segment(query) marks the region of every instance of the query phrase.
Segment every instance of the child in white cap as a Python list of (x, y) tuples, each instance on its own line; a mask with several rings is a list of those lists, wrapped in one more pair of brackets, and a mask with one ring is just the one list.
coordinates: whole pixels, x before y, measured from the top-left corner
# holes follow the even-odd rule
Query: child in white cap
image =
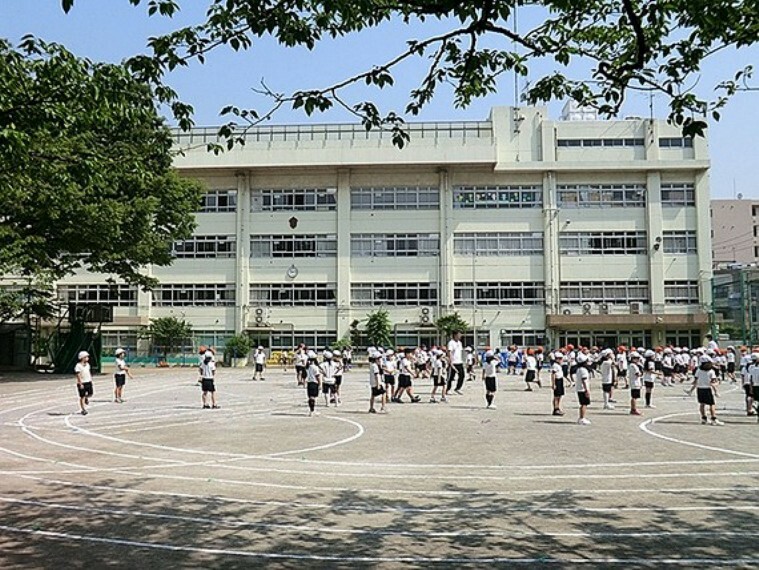
[(253, 380), (259, 380), (263, 381), (264, 379), (263, 375), (265, 367), (266, 361), (266, 354), (263, 346), (258, 346), (255, 353), (254, 357), (255, 369)]
[(93, 394), (93, 388), (92, 379), (89, 361), (89, 355), (87, 351), (80, 351), (78, 354), (78, 362), (75, 367), (75, 371), (79, 401), (80, 411), (83, 416), (88, 414), (86, 407), (89, 403), (89, 399)]
[(114, 403), (121, 403), (125, 401), (123, 398), (123, 389), (125, 385), (127, 375), (130, 379), (134, 379), (125, 361), (126, 353), (124, 349), (118, 348), (115, 353), (115, 367), (114, 376), (115, 385), (114, 392)]

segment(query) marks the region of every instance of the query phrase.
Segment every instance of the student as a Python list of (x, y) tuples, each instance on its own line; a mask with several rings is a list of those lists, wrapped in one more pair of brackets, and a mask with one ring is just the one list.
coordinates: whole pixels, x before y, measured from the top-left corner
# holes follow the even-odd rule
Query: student
[(343, 361), (344, 369), (346, 372), (351, 370), (352, 366), (352, 348), (349, 346), (344, 349), (343, 354)]
[(512, 375), (516, 375), (516, 370), (519, 359), (519, 355), (518, 350), (516, 345), (509, 346), (508, 361), (507, 359), (508, 367), (507, 374)]
[(656, 371), (655, 354), (654, 350), (647, 350), (644, 354), (645, 359), (643, 367), (643, 381), (645, 388), (645, 407), (648, 408), (656, 408), (652, 403), (652, 393), (654, 388), (656, 377), (660, 374)]
[(439, 386), (441, 390), (441, 397), (440, 401), (444, 403), (447, 401), (446, 393), (447, 363), (445, 353), (441, 350), (437, 349), (433, 349), (431, 362), (432, 364), (431, 372), (432, 376), (433, 386), (430, 398), (430, 403), (437, 403), (436, 395)]
[(535, 349), (536, 367), (536, 377), (539, 386), (543, 386), (540, 384), (541, 380), (541, 371), (544, 365), (545, 357), (543, 347), (538, 347)]
[(494, 397), (497, 390), (497, 360), (492, 351), (487, 351), (485, 354), (485, 362), (482, 371), (482, 378), (485, 384), (486, 396), (485, 396), (487, 404), (486, 408), (492, 410), (497, 408), (493, 403)]
[(89, 414), (85, 406), (89, 405), (89, 399), (94, 393), (90, 366), (89, 361), (89, 355), (87, 351), (80, 351), (78, 354), (78, 362), (74, 369), (76, 378), (77, 388), (79, 396), (79, 401), (80, 411), (83, 416)]
[(386, 393), (393, 395), (392, 401), (395, 401), (394, 397), (395, 385), (395, 377), (397, 370), (397, 362), (395, 354), (393, 350), (388, 350), (383, 361), (377, 363), (381, 370), (384, 382), (384, 386)]
[(325, 401), (325, 407), (329, 408), (329, 403), (337, 405), (336, 400), (335, 376), (338, 369), (337, 365), (333, 360), (333, 353), (330, 351), (324, 351), (323, 355), (324, 359), (320, 367), (320, 369), (322, 376), (322, 391)]
[(728, 346), (725, 356), (727, 376), (732, 383), (736, 383), (736, 377), (735, 373), (736, 369), (736, 350), (734, 346)]
[(711, 425), (720, 426), (725, 424), (717, 419), (715, 402), (714, 398), (718, 380), (714, 371), (712, 362), (708, 361), (703, 361), (696, 371), (694, 380), (688, 394), (692, 395), (693, 390), (697, 388), (697, 396), (702, 424), (707, 424), (706, 407), (708, 405), (711, 418)]
[(751, 363), (748, 367), (748, 373), (751, 385), (751, 393), (756, 414), (759, 422), (759, 352), (754, 352), (751, 356)]
[(587, 407), (590, 403), (590, 375), (587, 367), (588, 361), (588, 355), (580, 351), (576, 358), (576, 367), (575, 376), (576, 390), (580, 406), (578, 423), (582, 425), (590, 425), (591, 421), (586, 417)]
[(642, 381), (642, 376), (643, 374), (640, 361), (640, 355), (636, 352), (631, 352), (629, 356), (628, 372), (628, 376), (630, 391), (630, 414), (639, 416), (643, 414), (637, 409), (637, 400), (640, 399), (641, 394), (641, 390), (643, 386)]
[(375, 399), (379, 396), (381, 403), (380, 413), (386, 413), (386, 403), (387, 395), (385, 390), (382, 386), (382, 381), (380, 367), (376, 361), (379, 354), (373, 352), (370, 353), (368, 358), (369, 366), (369, 383), (371, 392), (369, 413), (377, 413), (375, 406)]
[(125, 385), (127, 375), (130, 379), (134, 379), (125, 361), (126, 351), (120, 348), (115, 351), (115, 364), (116, 368), (114, 374), (115, 387), (114, 392), (114, 403), (121, 403), (125, 401), (123, 398), (123, 389)]
[(454, 392), (459, 395), (462, 395), (461, 390), (465, 381), (464, 361), (463, 352), (463, 346), (460, 338), (462, 334), (458, 331), (454, 331), (452, 337), (449, 341), (447, 347), (447, 359), (450, 365), (447, 384), (447, 393), (451, 392), (454, 378), (456, 378), (456, 386)]
[(562, 416), (565, 414), (561, 409), (561, 398), (565, 395), (564, 382), (564, 378), (565, 376), (563, 362), (564, 358), (564, 354), (557, 350), (553, 355), (554, 362), (551, 368), (551, 384), (553, 392), (553, 416)]
[(662, 364), (662, 386), (668, 387), (674, 385), (675, 361), (672, 348), (667, 347), (663, 349)]
[(619, 380), (621, 380), (625, 383), (622, 389), (627, 389), (629, 386), (628, 377), (628, 365), (627, 350), (625, 346), (618, 346), (618, 353), (616, 358), (617, 374), (618, 381), (617, 382), (617, 388)]
[(306, 380), (308, 363), (308, 353), (305, 345), (301, 343), (297, 348), (294, 355), (294, 361), (297, 383), (298, 386), (303, 386)]
[(344, 370), (344, 366), (342, 358), (342, 352), (336, 349), (333, 353), (333, 360), (337, 367), (334, 375), (335, 381), (335, 402), (336, 406), (341, 405), (341, 387), (343, 376)]
[(396, 403), (402, 403), (402, 397), (404, 393), (407, 393), (412, 403), (417, 403), (422, 399), (418, 396), (414, 395), (412, 383), (412, 362), (411, 364), (412, 349), (408, 348), (404, 350), (404, 354), (399, 364), (398, 387), (395, 393), (393, 401)]
[(255, 370), (253, 380), (259, 380), (263, 381), (264, 379), (263, 375), (266, 363), (266, 354), (263, 346), (258, 346), (254, 355), (254, 360)]
[(537, 360), (534, 355), (534, 351), (531, 349), (527, 349), (527, 354), (524, 360), (524, 365), (526, 369), (525, 382), (527, 387), (526, 387), (525, 391), (532, 391), (531, 383), (535, 381), (540, 389), (542, 386), (540, 380), (537, 376)]
[(465, 350), (465, 362), (467, 381), (471, 381), (475, 378), (474, 367), (476, 363), (477, 358), (471, 346), (467, 346)]
[(612, 401), (612, 393), (616, 368), (614, 358), (614, 352), (610, 349), (605, 349), (601, 352), (600, 369), (601, 381), (604, 403), (603, 408), (607, 410), (613, 410), (615, 407)]
[(200, 365), (200, 369), (202, 396), (202, 405), (203, 409), (219, 409), (216, 400), (215, 375), (216, 371), (215, 356), (213, 350), (209, 348), (203, 355), (203, 359)]
[(305, 380), (307, 391), (309, 410), (309, 417), (320, 414), (315, 409), (315, 403), (319, 393), (322, 382), (322, 372), (318, 365), (316, 352), (309, 350), (306, 354), (307, 359), (306, 376)]

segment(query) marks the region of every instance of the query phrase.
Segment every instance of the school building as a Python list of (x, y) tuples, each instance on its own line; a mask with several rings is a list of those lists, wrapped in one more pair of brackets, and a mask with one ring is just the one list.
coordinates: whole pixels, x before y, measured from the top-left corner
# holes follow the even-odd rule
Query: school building
[(215, 127), (176, 133), (176, 146), (184, 151), (174, 162), (182, 175), (201, 179), (207, 187), (194, 238), (175, 245), (176, 261), (169, 267), (145, 268), (161, 282), (153, 292), (106, 284), (101, 276), (81, 274), (60, 282), (57, 293), (63, 301), (112, 304), (115, 319), (103, 328), (104, 351), (120, 346), (137, 350), (137, 328), (155, 317), (174, 315), (189, 320), (203, 342), (223, 346), (223, 339), (244, 330), (270, 349), (289, 349), (300, 341), (319, 348), (347, 334), (352, 324), (379, 308), (388, 309), (398, 346), (435, 341), (434, 319), (455, 311), (471, 325), (467, 335), (480, 346), (585, 344), (695, 345), (708, 330), (711, 304), (711, 249), (707, 140), (683, 138), (678, 129), (656, 119), (590, 120), (567, 113), (560, 121), (550, 119), (545, 108), (496, 107), (484, 121), (409, 124), (410, 143), (402, 150), (392, 145), (391, 133), (365, 129), (359, 124), (266, 125), (248, 130), (244, 146), (216, 156), (206, 151), (206, 143), (217, 140)]

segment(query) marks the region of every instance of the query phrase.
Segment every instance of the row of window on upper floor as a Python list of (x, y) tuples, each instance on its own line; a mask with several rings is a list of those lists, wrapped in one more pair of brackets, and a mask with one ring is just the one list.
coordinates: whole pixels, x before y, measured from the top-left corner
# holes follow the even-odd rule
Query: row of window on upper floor
[[(474, 185), (453, 187), (451, 206), (455, 209), (511, 209), (543, 207), (543, 191), (539, 185)], [(351, 188), (351, 210), (437, 210), (440, 206), (440, 189), (434, 186), (368, 186)], [(627, 184), (566, 184), (557, 186), (557, 204), (560, 208), (605, 207), (643, 207), (646, 203), (646, 188), (644, 184), (631, 183)], [(283, 189), (254, 189), (251, 196), (253, 212), (297, 211), (335, 211), (337, 206), (335, 188), (287, 188)], [(693, 183), (663, 183), (661, 187), (661, 205), (667, 207), (695, 206), (695, 192)], [(237, 190), (211, 190), (204, 195), (200, 212), (235, 212), (237, 207)]]
[[(532, 256), (543, 255), (544, 242), (542, 232), (460, 232), (453, 235), (453, 250), (455, 255), (470, 256)], [(365, 257), (434, 257), (440, 254), (440, 238), (438, 233), (351, 233), (351, 256), (356, 258)], [(304, 234), (282, 235), (267, 234), (250, 236), (250, 258), (320, 258), (337, 256), (337, 236), (333, 234)], [(648, 248), (646, 232), (639, 231), (565, 232), (561, 234), (559, 241), (560, 253), (564, 255), (624, 255), (645, 254)], [(174, 258), (230, 258), (236, 256), (236, 241), (233, 235), (199, 235), (187, 240), (175, 243), (172, 252)], [(664, 254), (693, 254), (697, 252), (696, 232), (691, 230), (666, 230), (663, 234), (662, 245)]]
[[(612, 147), (641, 147), (645, 146), (645, 138), (561, 138), (556, 141), (559, 148), (576, 148), (580, 147), (585, 148), (593, 147), (594, 148), (603, 147), (607, 148)], [(693, 148), (693, 137), (660, 137), (657, 144), (661, 148)]]

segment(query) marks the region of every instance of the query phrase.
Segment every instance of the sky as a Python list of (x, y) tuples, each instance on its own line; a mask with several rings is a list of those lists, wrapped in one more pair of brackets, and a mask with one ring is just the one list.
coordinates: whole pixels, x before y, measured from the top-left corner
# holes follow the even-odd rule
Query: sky
[[(193, 64), (171, 74), (167, 80), (184, 101), (193, 104), (197, 126), (212, 126), (226, 122), (229, 118), (219, 116), (219, 109), (230, 104), (261, 111), (267, 109), (268, 101), (256, 92), (264, 82), (271, 91), (286, 93), (299, 89), (320, 88), (387, 61), (403, 49), (408, 39), (420, 39), (448, 29), (446, 21), (406, 26), (394, 23), (347, 38), (323, 40), (312, 52), (302, 48), (285, 48), (266, 38), (259, 39), (250, 51), (237, 53), (225, 48), (211, 54), (204, 65)], [(207, 1), (181, 0), (182, 12), (171, 19), (147, 16), (145, 4), (135, 8), (126, 0), (77, 0), (70, 14), (64, 14), (59, 0), (0, 0), (0, 36), (15, 44), (26, 34), (61, 43), (77, 55), (99, 61), (117, 62), (132, 55), (147, 52), (147, 38), (171, 31), (183, 25), (201, 22)], [(728, 199), (740, 194), (747, 199), (759, 199), (759, 146), (755, 137), (759, 130), (759, 91), (737, 94), (723, 111), (720, 122), (711, 121), (708, 135), (711, 159), (711, 190), (713, 198)], [(509, 75), (501, 78), (498, 93), (476, 101), (465, 109), (455, 108), (450, 91), (441, 91), (415, 121), (485, 120), (493, 106), (514, 104), (514, 77)], [(422, 59), (405, 64), (395, 74), (396, 83), (392, 89), (351, 88), (344, 94), (355, 101), (371, 99), (385, 112), (394, 110), (402, 113), (409, 95), (429, 63)], [(725, 50), (706, 63), (696, 83), (696, 90), (706, 94), (715, 85), (750, 63), (758, 67), (754, 85), (759, 86), (759, 48), (758, 44), (741, 50)], [(343, 122), (357, 120), (344, 111), (338, 110), (308, 118), (302, 112), (283, 108), (272, 118), (272, 123)], [(650, 96), (640, 93), (630, 93), (620, 116), (649, 116)], [(541, 61), (535, 66), (527, 79), (534, 80), (556, 68), (552, 61)], [(520, 15), (520, 26), (525, 28), (538, 19), (540, 14), (526, 7)], [(666, 118), (666, 101), (660, 97), (653, 97), (654, 117)], [(550, 116), (558, 120), (564, 101), (548, 104)], [(524, 88), (524, 78), (517, 82), (517, 90)]]

